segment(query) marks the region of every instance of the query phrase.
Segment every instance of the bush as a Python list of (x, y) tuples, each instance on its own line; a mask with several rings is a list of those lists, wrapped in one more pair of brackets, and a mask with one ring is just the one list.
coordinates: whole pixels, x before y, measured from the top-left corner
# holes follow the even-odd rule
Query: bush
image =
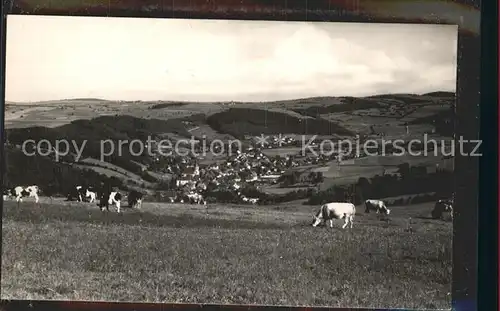
[(419, 195), (415, 196), (411, 199), (410, 204), (417, 204), (429, 202), (436, 201), (437, 199), (436, 195), (434, 194), (425, 194), (423, 195)]
[(252, 198), (256, 198), (263, 199), (266, 195), (266, 194), (260, 191), (253, 185), (247, 185), (241, 189), (241, 194), (247, 197)]
[(225, 190), (221, 191), (217, 191), (207, 192), (206, 194), (206, 198), (210, 200), (211, 203), (214, 199), (214, 201), (218, 203), (239, 203), (240, 199), (237, 194), (233, 191), (230, 191)]

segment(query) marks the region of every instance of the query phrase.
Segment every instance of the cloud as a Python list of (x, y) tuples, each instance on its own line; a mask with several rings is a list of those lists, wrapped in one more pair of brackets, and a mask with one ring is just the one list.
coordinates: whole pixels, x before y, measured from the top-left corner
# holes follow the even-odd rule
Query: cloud
[(6, 92), (8, 101), (39, 100), (91, 96), (111, 99), (174, 100), (271, 100), (310, 96), (359, 96), (390, 92), (397, 93), (455, 90), (457, 34), (457, 27), (436, 25), (408, 25), (249, 21), (184, 20), (23, 16), (8, 16)]

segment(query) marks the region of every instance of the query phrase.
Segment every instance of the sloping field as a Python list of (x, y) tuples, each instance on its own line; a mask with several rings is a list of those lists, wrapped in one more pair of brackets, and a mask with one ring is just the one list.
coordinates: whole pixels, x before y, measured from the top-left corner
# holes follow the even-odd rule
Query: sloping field
[(450, 308), (451, 272), (451, 223), (428, 219), (432, 204), (391, 208), (391, 220), (381, 221), (373, 214), (357, 214), (353, 229), (340, 230), (342, 221), (336, 222), (334, 228), (310, 228), (311, 216), (317, 207), (288, 204), (272, 207), (225, 205), (192, 206), (171, 204), (143, 203), (143, 211), (125, 210), (120, 216), (114, 212), (102, 213), (95, 205), (50, 203), (44, 198), (42, 208), (35, 208), (30, 201), (17, 208), (14, 202), (5, 202), (2, 232), (3, 243), (1, 299), (52, 299), (214, 303), (285, 305), (305, 305), (345, 307), (396, 308)]

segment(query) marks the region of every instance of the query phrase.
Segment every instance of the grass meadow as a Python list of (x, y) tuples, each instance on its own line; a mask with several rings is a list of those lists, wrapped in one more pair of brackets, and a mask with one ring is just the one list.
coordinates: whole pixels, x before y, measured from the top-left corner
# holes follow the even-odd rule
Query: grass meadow
[(239, 304), (389, 308), (450, 308), (452, 267), (451, 258), (452, 222), (429, 219), (432, 203), (393, 208), (389, 219), (381, 220), (374, 214), (366, 214), (360, 206), (352, 229), (341, 230), (342, 220), (337, 221), (333, 227), (311, 228), (312, 215), (318, 207), (290, 203), (272, 206), (215, 205), (202, 206), (145, 202), (141, 211), (125, 209), (121, 216), (113, 211), (103, 213), (92, 204), (68, 203), (56, 200), (51, 203), (44, 197), (41, 208), (35, 207), (32, 202), (23, 202), (19, 208), (11, 200), (4, 203), (2, 234), (2, 260), (1, 299), (107, 300), (112, 301), (172, 302)]

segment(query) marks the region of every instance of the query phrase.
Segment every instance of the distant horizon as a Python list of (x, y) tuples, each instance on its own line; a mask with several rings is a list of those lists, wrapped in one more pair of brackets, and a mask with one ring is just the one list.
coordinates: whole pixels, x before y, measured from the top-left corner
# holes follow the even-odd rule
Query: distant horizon
[(161, 100), (154, 100), (132, 99), (125, 100), (123, 99), (117, 99), (95, 98), (90, 97), (86, 98), (79, 97), (58, 99), (53, 99), (37, 101), (17, 101), (5, 100), (5, 103), (9, 102), (19, 104), (32, 104), (48, 102), (76, 101), (79, 100), (92, 100), (114, 102), (163, 102), (186, 103), (200, 103), (204, 104), (217, 103), (228, 103), (232, 102), (237, 103), (255, 103), (278, 102), (299, 100), (303, 100), (315, 98), (342, 98), (349, 97), (360, 98), (380, 96), (387, 95), (412, 95), (423, 96), (430, 93), (452, 93), (456, 95), (456, 91), (440, 90), (431, 91), (420, 93), (377, 93), (372, 95), (360, 96), (345, 95), (339, 96), (319, 96), (301, 97), (281, 99), (265, 101), (243, 101), (233, 100), (211, 101), (177, 100), (167, 100), (169, 99)]
[(71, 98), (97, 98), (128, 101), (245, 102), (268, 102), (302, 98), (345, 95), (359, 97), (393, 93), (427, 93), (436, 90), (456, 91), (458, 29), (456, 25), (350, 23), (180, 19), (158, 19), (99, 17), (8, 15), (7, 24), (5, 99), (12, 102), (37, 102)]

